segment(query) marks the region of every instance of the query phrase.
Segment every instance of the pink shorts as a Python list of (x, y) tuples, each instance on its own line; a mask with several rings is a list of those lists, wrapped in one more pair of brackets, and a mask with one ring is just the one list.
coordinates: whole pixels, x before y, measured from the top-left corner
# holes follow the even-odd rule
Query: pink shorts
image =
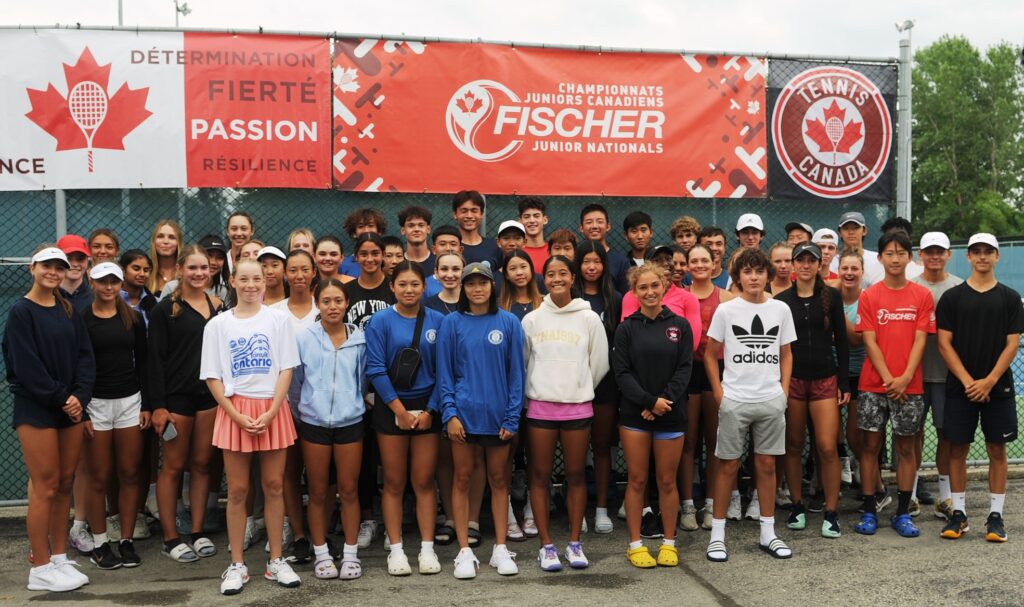
[[(253, 435), (246, 432), (231, 419), (223, 407), (217, 408), (213, 437), (213, 445), (224, 450), (236, 452), (252, 452), (284, 449), (295, 443), (297, 434), (288, 403), (284, 402), (264, 433)], [(273, 399), (253, 399), (235, 394), (231, 398), (232, 403), (237, 411), (255, 419), (270, 409)]]
[(834, 399), (838, 398), (837, 389), (837, 375), (822, 379), (810, 380), (804, 380), (793, 378), (790, 381), (789, 398), (801, 401), (816, 401)]

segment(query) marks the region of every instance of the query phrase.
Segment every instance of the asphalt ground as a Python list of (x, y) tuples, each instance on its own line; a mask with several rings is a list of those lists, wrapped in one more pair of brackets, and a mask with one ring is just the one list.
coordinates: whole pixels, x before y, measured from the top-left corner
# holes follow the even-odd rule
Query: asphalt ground
[[(857, 518), (853, 491), (846, 490), (841, 507), (842, 539), (826, 539), (819, 537), (820, 515), (809, 514), (807, 530), (796, 532), (784, 528), (784, 511), (778, 512), (777, 532), (795, 551), (792, 560), (774, 560), (757, 548), (758, 523), (749, 521), (728, 524), (729, 563), (715, 564), (704, 559), (708, 531), (679, 532), (680, 567), (636, 570), (625, 560), (626, 538), (624, 522), (616, 520), (616, 530), (609, 535), (585, 534), (584, 546), (592, 565), (586, 570), (543, 573), (536, 564), (538, 540), (509, 544), (518, 557), (520, 575), (503, 578), (487, 565), (493, 541), (485, 522), (483, 544), (476, 552), (482, 566), (477, 579), (462, 581), (452, 578), (455, 546), (437, 547), (443, 569), (437, 576), (415, 574), (418, 539), (414, 530), (407, 529), (406, 546), (415, 573), (408, 578), (389, 577), (381, 538), (360, 553), (364, 576), (355, 581), (316, 581), (309, 564), (295, 567), (304, 583), (297, 589), (283, 589), (261, 578), (264, 557), (262, 542), (245, 553), (252, 579), (240, 595), (228, 598), (219, 594), (220, 575), (228, 562), (225, 534), (211, 535), (221, 553), (194, 564), (177, 564), (159, 555), (160, 541), (155, 538), (135, 542), (143, 563), (139, 568), (99, 571), (85, 557), (72, 555), (92, 581), (86, 588), (69, 593), (42, 593), (25, 590), (28, 570), (23, 508), (0, 509), (0, 606), (37, 604), (238, 606), (415, 604), (420, 605), (529, 605), (552, 604), (604, 605), (665, 604), (744, 606), (855, 605), (958, 605), (1015, 606), (1024, 604), (1024, 591), (1020, 582), (1024, 569), (1024, 479), (1011, 479), (1005, 507), (1009, 543), (995, 544), (984, 541), (984, 522), (989, 505), (985, 481), (971, 481), (967, 508), (973, 530), (958, 541), (940, 539), (941, 522), (927, 506), (917, 520), (923, 532), (920, 538), (904, 539), (885, 526), (873, 537), (858, 536), (851, 528)], [(556, 541), (563, 549), (568, 530), (564, 516), (556, 516), (553, 526)], [(885, 521), (894, 509), (891, 505), (880, 517)], [(658, 540), (645, 542), (654, 551)]]

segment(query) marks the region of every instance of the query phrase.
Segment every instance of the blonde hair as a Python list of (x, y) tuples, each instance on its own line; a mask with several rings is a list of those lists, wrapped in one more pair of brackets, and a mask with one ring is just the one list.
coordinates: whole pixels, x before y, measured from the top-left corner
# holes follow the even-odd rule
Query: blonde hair
[(183, 232), (180, 226), (176, 221), (169, 219), (159, 220), (151, 234), (150, 241), (149, 254), (153, 269), (148, 278), (146, 284), (146, 288), (153, 293), (158, 293), (157, 289), (159, 277), (159, 257), (156, 250), (155, 243), (155, 239), (157, 234), (162, 227), (167, 226), (172, 227), (177, 239), (177, 244), (176, 259), (181, 259), (183, 248)]
[(643, 274), (650, 273), (658, 277), (662, 284), (666, 286), (669, 284), (668, 278), (668, 274), (663, 266), (654, 263), (650, 261), (646, 261), (643, 265), (631, 268), (628, 273), (628, 281), (630, 290), (633, 291), (639, 279)]
[[(176, 264), (179, 270), (184, 266), (189, 256), (194, 255), (200, 255), (209, 259), (208, 254), (205, 249), (197, 244), (191, 244), (180, 248), (180, 252), (176, 262)], [(176, 286), (170, 295), (172, 303), (172, 307), (171, 318), (177, 318), (180, 314), (182, 310), (180, 303), (182, 287), (184, 280), (180, 277)]]
[(670, 237), (674, 240), (680, 233), (691, 232), (696, 236), (701, 227), (698, 221), (694, 218), (690, 216), (685, 215), (679, 217), (672, 222), (670, 229)]
[(315, 237), (312, 231), (308, 228), (300, 228), (292, 231), (289, 235), (286, 242), (286, 249), (285, 254), (290, 253), (293, 249), (292, 242), (298, 236), (304, 236), (308, 239), (312, 251), (316, 243)]

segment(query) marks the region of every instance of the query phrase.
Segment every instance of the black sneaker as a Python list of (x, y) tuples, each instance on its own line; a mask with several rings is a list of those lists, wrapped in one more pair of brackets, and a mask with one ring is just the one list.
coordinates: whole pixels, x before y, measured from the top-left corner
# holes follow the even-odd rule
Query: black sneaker
[(989, 514), (986, 523), (986, 534), (985, 539), (990, 542), (995, 542), (999, 543), (1006, 542), (1008, 539), (1003, 520), (1001, 514), (993, 512)]
[(950, 520), (941, 531), (941, 537), (948, 539), (958, 539), (962, 537), (964, 533), (969, 531), (968, 521), (965, 513), (959, 510), (955, 510)]
[(105, 570), (110, 570), (122, 567), (122, 561), (111, 549), (109, 542), (95, 547), (90, 557), (90, 561), (99, 568)]
[(142, 563), (134, 548), (133, 540), (121, 540), (118, 546), (118, 551), (120, 555), (122, 566), (126, 568), (131, 568), (139, 566)]
[(653, 512), (649, 512), (643, 515), (641, 525), (641, 530), (640, 534), (642, 538), (649, 539), (659, 539), (664, 537), (662, 526), (662, 522), (659, 516)]
[(292, 553), (287, 559), (288, 562), (293, 563), (307, 563), (311, 561), (312, 557), (312, 549), (310, 541), (305, 537), (294, 540), (292, 547)]
[(812, 513), (819, 513), (823, 512), (825, 505), (825, 497), (823, 491), (818, 491), (809, 501), (807, 505), (807, 510)]
[(918, 479), (916, 495), (919, 503), (923, 505), (935, 505), (935, 499), (933, 495), (925, 489), (924, 482)]

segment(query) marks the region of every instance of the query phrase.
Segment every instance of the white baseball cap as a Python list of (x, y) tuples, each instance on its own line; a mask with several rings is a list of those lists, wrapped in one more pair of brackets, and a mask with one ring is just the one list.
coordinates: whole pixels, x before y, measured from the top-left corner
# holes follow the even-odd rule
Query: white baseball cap
[(107, 276), (114, 276), (123, 281), (124, 279), (123, 272), (119, 265), (111, 262), (103, 262), (94, 266), (90, 271), (90, 276), (93, 280), (97, 280)]
[(810, 241), (816, 244), (827, 243), (838, 245), (839, 238), (834, 230), (827, 228), (822, 228), (815, 231)]
[(920, 241), (920, 251), (930, 247), (937, 246), (948, 251), (951, 248), (950, 241), (947, 235), (941, 232), (928, 232), (923, 234)]
[(752, 213), (748, 213), (740, 216), (736, 225), (736, 231), (739, 232), (747, 228), (754, 228), (760, 231), (764, 232), (764, 226), (762, 220), (759, 215)]
[(265, 246), (258, 251), (256, 258), (258, 260), (262, 259), (265, 255), (271, 255), (278, 258), (283, 261), (287, 261), (287, 257), (279, 248), (272, 246)]
[(506, 220), (500, 224), (498, 232), (499, 237), (503, 232), (509, 229), (515, 229), (521, 232), (525, 236), (526, 233), (524, 225), (518, 221), (514, 220)]
[(32, 256), (31, 261), (32, 264), (38, 263), (51, 260), (60, 260), (66, 267), (70, 267), (66, 254), (60, 249), (56, 247), (48, 247), (39, 251)]
[(989, 233), (978, 233), (971, 236), (968, 242), (968, 249), (976, 244), (986, 244), (998, 250), (999, 248), (999, 243), (995, 236)]

